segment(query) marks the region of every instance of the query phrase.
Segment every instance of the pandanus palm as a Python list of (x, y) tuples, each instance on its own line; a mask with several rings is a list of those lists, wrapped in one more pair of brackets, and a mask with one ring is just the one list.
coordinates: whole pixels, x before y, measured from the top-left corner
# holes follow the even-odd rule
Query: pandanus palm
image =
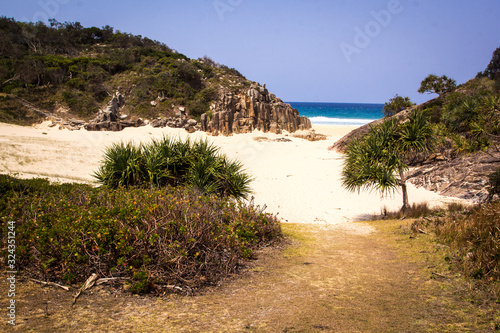
[(250, 183), (253, 179), (243, 170), (243, 166), (240, 162), (230, 160), (224, 155), (220, 153), (218, 148), (207, 141), (176, 140), (168, 137), (163, 137), (162, 139), (154, 140), (147, 144), (136, 146), (131, 143), (114, 144), (106, 150), (103, 163), (94, 176), (100, 183), (112, 187), (127, 186), (148, 186), (159, 187), (185, 185), (191, 186), (204, 193), (214, 194), (242, 199), (247, 197), (251, 192)]
[(409, 203), (406, 182), (407, 178), (406, 173), (408, 166), (404, 161), (409, 154), (426, 151), (432, 147), (432, 131), (429, 123), (423, 112), (413, 112), (406, 123), (398, 124), (395, 119), (389, 119), (380, 125), (372, 127), (369, 132), (364, 138), (353, 141), (346, 150), (342, 178), (343, 187), (354, 192), (363, 188), (379, 190), (383, 196), (390, 191), (400, 187), (403, 195), (403, 202), (402, 211), (409, 209)]

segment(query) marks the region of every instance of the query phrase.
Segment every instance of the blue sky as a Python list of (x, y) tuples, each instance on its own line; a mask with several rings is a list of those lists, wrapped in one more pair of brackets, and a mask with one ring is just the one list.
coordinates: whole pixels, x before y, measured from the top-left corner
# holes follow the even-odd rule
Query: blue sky
[(500, 46), (500, 0), (441, 0), (437, 1), (423, 0), (309, 0), (274, 0), (154, 0), (150, 1), (114, 0), (19, 0), (2, 2), (0, 14), (21, 21), (46, 21), (49, 17), (61, 21), (80, 22), (85, 26), (111, 26), (120, 31), (148, 37), (162, 42), (191, 58), (207, 55), (218, 62), (237, 69), (250, 80), (267, 84), (268, 89), (286, 101), (383, 103), (396, 94), (408, 96), (417, 103), (435, 97), (416, 93), (420, 83), (428, 74), (447, 75), (462, 83), (472, 78), (486, 67), (494, 50)]

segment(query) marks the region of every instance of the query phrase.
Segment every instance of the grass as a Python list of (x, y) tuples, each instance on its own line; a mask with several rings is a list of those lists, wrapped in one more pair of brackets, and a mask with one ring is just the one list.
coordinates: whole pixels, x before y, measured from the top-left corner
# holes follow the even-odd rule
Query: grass
[(493, 292), (500, 301), (500, 202), (475, 206), (466, 206), (457, 203), (453, 203), (444, 208), (430, 209), (426, 203), (413, 205), (404, 215), (399, 212), (389, 212), (384, 207), (382, 217), (387, 220), (404, 218), (415, 219), (411, 226), (411, 232), (416, 233), (428, 233), (434, 235), (436, 241), (451, 248), (453, 252), (446, 258), (455, 270), (471, 278), (493, 290)]
[(456, 207), (451, 207), (446, 215), (430, 220), (419, 220), (415, 222), (414, 228), (424, 228), (434, 233), (440, 242), (449, 246), (456, 252), (448, 258), (455, 268), (472, 278), (487, 284), (491, 283), (496, 285), (496, 292), (500, 301), (500, 202), (482, 205), (464, 210), (456, 210)]
[(394, 211), (390, 211), (384, 206), (381, 211), (381, 215), (373, 215), (370, 219), (375, 220), (414, 218), (413, 219), (425, 217), (439, 216), (443, 216), (448, 213), (463, 211), (467, 210), (469, 206), (459, 203), (449, 203), (446, 207), (430, 208), (427, 202), (421, 203), (413, 203), (404, 213), (400, 210)]
[[(451, 271), (449, 263), (443, 259), (450, 254), (450, 248), (436, 243), (432, 234), (414, 234), (411, 230), (412, 219), (368, 222), (376, 231), (368, 235), (353, 234), (334, 226), (283, 223), (283, 232), (289, 240), (282, 249), (267, 247), (258, 250), (258, 259), (250, 262), (244, 274), (190, 297), (172, 294), (161, 297), (135, 297), (107, 285), (95, 287), (81, 296), (75, 306), (71, 307), (72, 295), (57, 288), (43, 288), (28, 282), (19, 283), (18, 287), (23, 296), (17, 301), (20, 324), (13, 329), (18, 332), (34, 331), (41, 332), (67, 331), (76, 328), (86, 331), (169, 332), (381, 332), (491, 332), (500, 324), (499, 307), (490, 296), (475, 289), (468, 279)], [(0, 292), (4, 292), (5, 286), (0, 284)]]

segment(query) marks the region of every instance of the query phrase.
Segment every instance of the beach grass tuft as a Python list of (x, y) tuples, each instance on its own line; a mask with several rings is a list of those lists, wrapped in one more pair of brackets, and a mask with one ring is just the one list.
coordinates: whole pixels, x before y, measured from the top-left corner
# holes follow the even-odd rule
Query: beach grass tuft
[(500, 202), (473, 206), (465, 206), (458, 204), (450, 204), (446, 211), (441, 212), (442, 214), (429, 219), (417, 219), (412, 226), (412, 230), (419, 232), (425, 231), (435, 234), (438, 241), (451, 247), (454, 254), (446, 258), (454, 267), (467, 276), (482, 282), (496, 284), (498, 295), (500, 294)]

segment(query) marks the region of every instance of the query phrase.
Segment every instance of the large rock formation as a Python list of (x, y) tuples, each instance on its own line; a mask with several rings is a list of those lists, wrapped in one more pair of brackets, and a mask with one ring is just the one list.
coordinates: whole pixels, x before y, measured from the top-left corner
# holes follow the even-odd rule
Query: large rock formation
[(298, 111), (282, 101), (273, 94), (270, 94), (265, 87), (254, 85), (244, 94), (235, 94), (225, 91), (220, 92), (218, 100), (211, 107), (211, 112), (202, 115), (200, 123), (202, 131), (210, 132), (214, 135), (222, 134), (226, 135), (251, 132), (256, 129), (266, 132), (270, 132), (280, 134), (284, 130), (291, 133), (300, 130), (305, 130), (311, 128), (311, 121), (306, 117), (300, 116)]
[[(182, 107), (177, 107), (176, 117), (158, 118), (151, 120), (150, 124), (154, 127), (166, 127), (183, 128), (190, 133), (200, 129), (215, 135), (221, 134), (226, 135), (251, 132), (256, 129), (266, 132), (281, 134), (284, 130), (292, 133), (298, 130), (306, 130), (311, 128), (310, 120), (306, 117), (300, 116), (298, 111), (278, 98), (274, 94), (270, 94), (265, 87), (254, 85), (245, 94), (234, 94), (221, 89), (218, 100), (211, 105), (211, 113), (201, 115), (200, 125), (195, 119), (190, 119), (186, 109)], [(126, 127), (139, 127), (150, 122), (139, 119), (134, 121), (125, 120), (126, 116), (120, 116), (120, 111), (126, 102), (123, 95), (117, 91), (105, 109), (100, 111), (96, 117), (87, 123), (77, 120), (70, 121), (66, 127), (72, 129), (78, 129), (82, 127), (90, 131), (119, 131)]]

